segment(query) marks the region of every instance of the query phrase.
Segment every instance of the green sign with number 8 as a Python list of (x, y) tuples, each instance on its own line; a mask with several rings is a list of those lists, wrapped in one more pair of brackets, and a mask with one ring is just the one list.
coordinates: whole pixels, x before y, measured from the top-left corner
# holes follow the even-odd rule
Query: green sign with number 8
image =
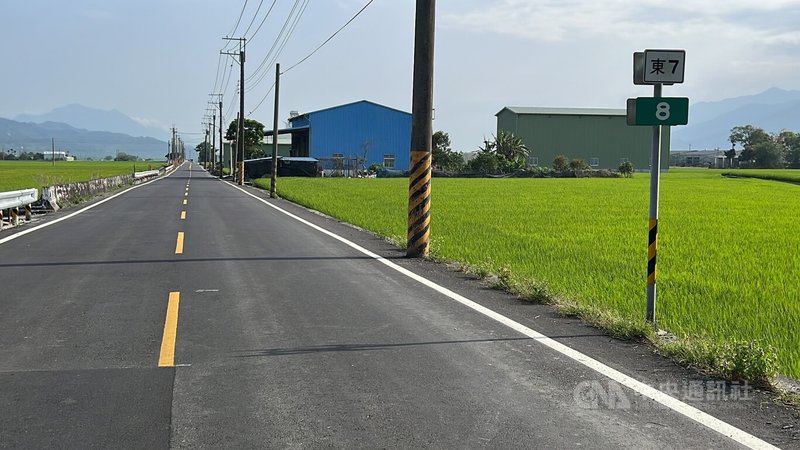
[(678, 125), (686, 125), (688, 122), (688, 98), (666, 97), (655, 98), (651, 97), (639, 97), (634, 99), (629, 99), (627, 113), (629, 125), (647, 126), (660, 125), (665, 125), (669, 126)]

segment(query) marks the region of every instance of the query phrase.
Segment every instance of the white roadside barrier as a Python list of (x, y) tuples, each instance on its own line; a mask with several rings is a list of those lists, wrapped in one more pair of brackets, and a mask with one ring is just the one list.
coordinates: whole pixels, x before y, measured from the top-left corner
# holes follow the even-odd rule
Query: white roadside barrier
[(34, 203), (38, 198), (38, 192), (35, 188), (4, 192), (0, 192), (0, 228), (4, 224), (6, 219), (10, 225), (15, 226), (19, 224), (20, 208), (24, 208), (25, 220), (31, 220), (31, 213), (30, 204)]
[(139, 179), (146, 178), (155, 177), (159, 175), (159, 171), (157, 170), (150, 170), (148, 171), (136, 172), (135, 171), (133, 175), (134, 179)]

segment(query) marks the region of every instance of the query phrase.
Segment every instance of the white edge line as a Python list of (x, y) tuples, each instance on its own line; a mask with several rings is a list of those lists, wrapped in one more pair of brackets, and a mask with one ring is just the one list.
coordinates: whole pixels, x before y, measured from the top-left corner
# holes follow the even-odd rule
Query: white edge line
[(174, 170), (162, 177), (143, 183), (131, 187), (83, 208), (67, 215), (59, 218), (16, 233), (7, 237), (0, 239), (0, 245), (47, 227), (68, 219), (98, 206), (130, 191), (138, 188), (166, 178), (177, 172)]
[(604, 364), (545, 335), (433, 282), (370, 251), (338, 235), (281, 208), (235, 185), (225, 183), (285, 215), (306, 225), (380, 262), (390, 268), (516, 331), (577, 362), (682, 415), (745, 446), (754, 449), (779, 449), (761, 439), (696, 408)]

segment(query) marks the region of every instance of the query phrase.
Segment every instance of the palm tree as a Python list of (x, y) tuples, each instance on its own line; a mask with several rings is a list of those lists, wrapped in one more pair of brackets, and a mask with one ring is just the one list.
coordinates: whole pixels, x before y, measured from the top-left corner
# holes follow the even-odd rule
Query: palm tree
[(507, 132), (504, 130), (500, 130), (495, 138), (495, 151), (500, 155), (504, 157), (507, 161), (519, 164), (524, 164), (527, 160), (529, 154), (529, 150), (521, 138), (515, 136), (511, 133)]

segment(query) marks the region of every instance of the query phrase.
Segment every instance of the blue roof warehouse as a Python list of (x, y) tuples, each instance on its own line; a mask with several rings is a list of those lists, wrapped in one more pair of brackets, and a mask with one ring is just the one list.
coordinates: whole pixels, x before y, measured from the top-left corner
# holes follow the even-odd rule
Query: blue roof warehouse
[[(411, 114), (406, 112), (365, 100), (291, 116), (290, 128), (278, 130), (280, 134), (290, 133), (292, 137), (290, 156), (318, 158), (324, 168), (338, 161), (356, 161), (359, 166), (368, 167), (373, 164), (378, 164), (390, 169), (408, 170), (410, 164)], [(269, 136), (273, 132), (269, 131), (264, 134)]]

